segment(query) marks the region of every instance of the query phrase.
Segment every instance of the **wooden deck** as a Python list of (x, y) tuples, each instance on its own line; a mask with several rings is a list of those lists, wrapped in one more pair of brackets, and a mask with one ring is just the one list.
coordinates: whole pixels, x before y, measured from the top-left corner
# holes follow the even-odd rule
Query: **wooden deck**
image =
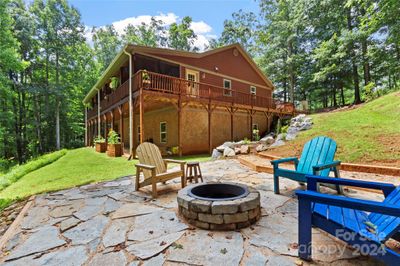
[[(211, 104), (220, 106), (233, 108), (254, 110), (278, 115), (279, 116), (292, 115), (297, 111), (282, 109), (277, 109), (273, 100), (271, 97), (265, 97), (237, 91), (233, 88), (230, 90), (210, 84), (188, 81), (188, 80), (165, 75), (151, 72), (139, 71), (132, 76), (132, 92), (133, 98), (139, 98), (141, 93), (155, 97), (180, 100), (184, 102), (194, 102), (200, 104)], [(110, 94), (101, 99), (101, 114), (105, 113), (128, 101), (129, 99), (129, 79)], [(94, 105), (92, 109), (88, 110), (88, 119), (97, 116), (98, 106)]]

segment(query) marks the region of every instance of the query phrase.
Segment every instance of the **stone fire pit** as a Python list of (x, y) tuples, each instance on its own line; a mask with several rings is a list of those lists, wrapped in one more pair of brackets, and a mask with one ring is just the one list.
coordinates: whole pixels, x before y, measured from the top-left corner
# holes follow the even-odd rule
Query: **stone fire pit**
[(199, 228), (213, 230), (233, 230), (246, 227), (256, 222), (260, 217), (260, 195), (258, 191), (241, 184), (231, 183), (207, 183), (203, 184), (190, 185), (179, 191), (177, 199), (179, 208), (179, 213), (188, 220), (189, 223)]

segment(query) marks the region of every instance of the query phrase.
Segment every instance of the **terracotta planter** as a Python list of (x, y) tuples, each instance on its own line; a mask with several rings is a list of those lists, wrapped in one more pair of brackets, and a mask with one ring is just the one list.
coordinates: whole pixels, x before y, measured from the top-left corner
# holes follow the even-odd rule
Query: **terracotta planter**
[(107, 148), (107, 146), (105, 142), (99, 143), (98, 141), (96, 144), (95, 142), (95, 147), (97, 152), (103, 153), (106, 152)]
[(122, 156), (122, 145), (120, 144), (108, 144), (107, 148), (107, 152), (108, 156), (113, 157), (118, 157)]

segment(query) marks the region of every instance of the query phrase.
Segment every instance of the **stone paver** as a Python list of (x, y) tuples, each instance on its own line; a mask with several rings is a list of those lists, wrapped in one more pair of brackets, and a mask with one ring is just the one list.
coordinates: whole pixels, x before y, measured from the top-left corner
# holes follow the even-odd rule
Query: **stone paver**
[(54, 248), (64, 245), (66, 242), (58, 236), (58, 229), (53, 226), (43, 226), (37, 231), (28, 236), (27, 240), (13, 250), (7, 258), (7, 260), (11, 260), (33, 254), (41, 252)]
[(130, 217), (146, 214), (159, 210), (161, 210), (161, 208), (153, 206), (146, 205), (139, 203), (129, 203), (122, 206), (113, 213), (112, 218), (114, 219)]
[(173, 243), (179, 239), (184, 233), (185, 232), (178, 232), (170, 234), (138, 243), (133, 244), (127, 247), (127, 251), (131, 253), (131, 254), (140, 258), (141, 259), (147, 259), (156, 255), (160, 253), (167, 248)]
[[(178, 215), (177, 193), (180, 188), (180, 178), (174, 179), (165, 186), (160, 184), (159, 198), (151, 199), (151, 187), (134, 191), (134, 178), (125, 177), (115, 180), (37, 196), (33, 205), (14, 234), (6, 244), (0, 257), (0, 264), (9, 266), (78, 265), (163, 265), (167, 266), (188, 265), (311, 265), (297, 258), (297, 200), (294, 194), (294, 189), (303, 188), (296, 182), (281, 178), (281, 195), (274, 195), (272, 174), (260, 173), (248, 169), (233, 159), (200, 163), (205, 182), (225, 181), (241, 183), (254, 187), (260, 192), (261, 212), (261, 219), (252, 226), (240, 230), (223, 232), (203, 230), (187, 225), (187, 221)], [(366, 257), (358, 257), (342, 243), (317, 230), (313, 230), (313, 265), (373, 265), (377, 263)], [(345, 190), (349, 196), (381, 201), (381, 195), (353, 190)], [(213, 214), (220, 215), (217, 206)], [(236, 211), (237, 206), (232, 206), (232, 214)]]
[(128, 235), (128, 240), (137, 241), (142, 241), (150, 239), (159, 237), (164, 235), (181, 231), (186, 229), (189, 227), (184, 223), (180, 222), (176, 214), (172, 211), (168, 211), (162, 210), (145, 215), (136, 217), (135, 220), (135, 224), (133, 229)]
[(187, 235), (177, 242), (182, 248), (173, 248), (169, 249), (169, 253), (167, 255), (167, 259), (173, 261), (196, 265), (238, 265), (242, 257), (244, 251), (243, 246), (243, 238), (241, 234), (237, 232), (210, 232), (203, 230), (192, 232), (187, 234)]
[(102, 244), (103, 242), (104, 247), (108, 247), (117, 245), (125, 242), (127, 232), (132, 225), (133, 223), (133, 218), (124, 218), (126, 219), (121, 219), (113, 220), (111, 224), (107, 229), (103, 237), (103, 239)]
[(63, 235), (67, 238), (71, 240), (73, 245), (86, 244), (94, 240), (99, 237), (102, 233), (109, 219), (103, 216), (98, 216), (83, 223), (82, 223), (75, 227), (66, 231)]
[(112, 252), (104, 254), (100, 253), (96, 254), (93, 258), (88, 264), (88, 266), (101, 266), (120, 265), (126, 265), (127, 261), (126, 257), (123, 252), (124, 251), (120, 251), (118, 252)]

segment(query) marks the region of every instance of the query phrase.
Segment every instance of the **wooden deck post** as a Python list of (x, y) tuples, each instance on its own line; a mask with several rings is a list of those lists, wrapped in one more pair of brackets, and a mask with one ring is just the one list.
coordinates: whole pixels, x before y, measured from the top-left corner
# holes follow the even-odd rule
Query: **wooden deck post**
[(212, 117), (211, 116), (211, 104), (209, 104), (208, 107), (208, 134), (209, 150), (210, 155), (212, 152), (212, 138), (211, 121)]
[(106, 144), (107, 142), (107, 118), (106, 114), (103, 114), (104, 122), (104, 137), (106, 140)]
[(140, 143), (143, 143), (144, 141), (144, 100), (143, 89), (141, 86), (140, 91), (140, 93), (139, 98), (140, 96), (139, 108), (140, 132)]
[(100, 94), (100, 88), (98, 91), (98, 108), (97, 112), (98, 110), (97, 119), (98, 117), (97, 122), (97, 131), (99, 137), (101, 134), (101, 122), (100, 111), (101, 105), (100, 107), (101, 103)]
[(122, 105), (120, 106), (118, 106), (118, 111), (120, 119), (119, 120), (119, 128), (120, 140), (122, 145), (122, 149), (124, 149), (124, 127), (123, 116), (123, 112)]
[(178, 115), (178, 142), (179, 156), (182, 156), (182, 131), (181, 133), (182, 127), (182, 104), (181, 95), (179, 95), (178, 104), (178, 109), (177, 107)]
[(88, 128), (87, 113), (87, 109), (89, 108), (85, 107), (85, 146), (88, 146)]
[(114, 119), (114, 115), (113, 110), (110, 111), (111, 121), (111, 127), (114, 131), (114, 121), (115, 123)]

